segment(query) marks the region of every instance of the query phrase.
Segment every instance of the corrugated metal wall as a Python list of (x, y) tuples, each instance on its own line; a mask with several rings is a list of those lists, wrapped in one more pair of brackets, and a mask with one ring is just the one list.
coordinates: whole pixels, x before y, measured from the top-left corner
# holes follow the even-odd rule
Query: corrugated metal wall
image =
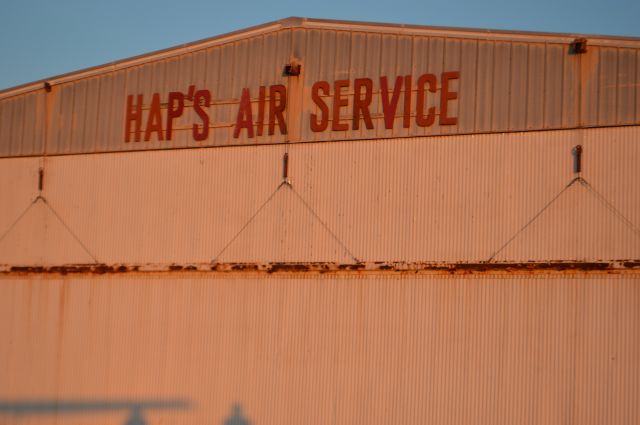
[[(558, 36), (552, 41), (532, 35), (527, 42), (486, 35), (482, 38), (444, 30), (428, 36), (402, 28), (395, 33), (370, 30), (307, 28), (303, 25), (268, 31), (197, 50), (192, 48), (187, 52), (126, 66), (55, 84), (48, 94), (44, 90), (13, 96), (7, 91), (0, 101), (0, 156), (23, 156), (43, 153), (59, 154), (207, 146), (219, 146), (326, 140), (363, 139), (448, 134), (460, 134), (636, 124), (640, 122), (640, 42), (628, 41), (620, 45), (589, 45), (587, 54), (569, 54), (570, 36)], [(144, 95), (145, 115), (154, 93), (160, 93), (164, 110), (170, 91), (186, 92), (190, 85), (211, 91), (214, 104), (210, 107), (211, 131), (207, 140), (198, 143), (191, 135), (192, 124), (197, 121), (191, 102), (187, 101), (186, 113), (176, 121), (174, 140), (159, 142), (154, 134), (149, 142), (124, 142), (127, 95)], [(281, 84), (288, 87), (286, 116), (289, 126), (287, 136), (279, 133), (248, 138), (246, 129), (236, 140), (233, 134), (242, 88), (250, 88), (256, 120), (259, 87)], [(460, 71), (460, 78), (451, 81), (451, 90), (458, 92), (458, 99), (449, 101), (449, 115), (459, 118), (456, 125), (418, 126), (415, 121), (418, 76), (428, 72), (438, 77), (437, 93), (427, 96), (427, 107), (436, 106), (439, 112), (440, 75), (446, 71)], [(331, 85), (340, 78), (350, 80), (350, 86), (343, 91), (349, 97), (348, 106), (341, 109), (341, 122), (349, 125), (348, 131), (331, 131), (331, 117), (328, 131), (312, 132), (309, 123), (311, 113), (319, 113), (310, 95), (314, 82), (325, 80)], [(392, 88), (396, 76), (412, 75), (412, 111), (410, 128), (403, 128), (403, 94), (399, 102), (393, 129), (385, 130), (380, 97), (380, 76), (387, 76)], [(362, 122), (358, 131), (352, 127), (353, 79), (365, 77), (373, 79), (371, 112), (374, 128), (368, 131)], [(300, 77), (283, 77), (284, 65), (292, 61), (303, 64)], [(325, 96), (330, 112), (333, 101)]]
[[(4, 201), (0, 213), (0, 264), (148, 263), (277, 262), (432, 261), (436, 262), (523, 261), (584, 261), (640, 259), (640, 193), (636, 160), (640, 157), (640, 126), (611, 128), (385, 140), (358, 142), (257, 146), (235, 149), (199, 149), (112, 154), (0, 159), (0, 188)], [(571, 149), (579, 143), (584, 147), (582, 177), (591, 187), (576, 182), (567, 188), (573, 177)], [(284, 151), (288, 151), (290, 185), (282, 185)], [(38, 200), (38, 167), (44, 167), (43, 194), (48, 203)]]
[(22, 401), (93, 402), (181, 399), (192, 403), (188, 409), (142, 412), (148, 424), (221, 424), (232, 416), (232, 406), (239, 403), (249, 424), (309, 423), (314, 424), (563, 424), (567, 425), (634, 424), (640, 422), (640, 309), (640, 288), (637, 277), (579, 275), (572, 278), (540, 275), (536, 277), (478, 278), (395, 277), (306, 279), (302, 278), (136, 278), (12, 279), (0, 281), (0, 403), (0, 424), (125, 424), (128, 411), (81, 411), (73, 414), (62, 411), (12, 416), (6, 410)]

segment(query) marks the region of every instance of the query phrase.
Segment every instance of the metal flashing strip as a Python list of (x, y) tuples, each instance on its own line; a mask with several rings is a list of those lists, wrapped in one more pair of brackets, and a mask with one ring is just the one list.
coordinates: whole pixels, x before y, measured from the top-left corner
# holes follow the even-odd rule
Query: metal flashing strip
[(640, 122), (627, 124), (583, 126), (556, 128), (531, 129), (504, 131), (491, 131), (467, 132), (448, 134), (428, 134), (402, 137), (360, 138), (347, 138), (338, 140), (334, 140), (327, 138), (312, 140), (290, 141), (267, 143), (254, 143), (223, 145), (166, 147), (147, 149), (113, 150), (99, 150), (88, 152), (50, 153), (45, 152), (18, 156), (0, 155), (0, 160), (8, 159), (39, 158), (44, 156), (49, 157), (66, 157), (96, 155), (130, 154), (150, 152), (217, 149), (234, 149), (290, 145), (311, 145), (327, 143), (333, 144), (340, 143), (379, 142), (394, 140), (411, 140), (419, 138), (451, 138), (463, 136), (503, 135), (529, 133), (543, 133), (563, 131), (610, 129), (636, 127), (640, 127)]
[(587, 38), (590, 45), (601, 46), (630, 47), (640, 48), (640, 37), (630, 37), (584, 34), (562, 33), (527, 31), (486, 29), (476, 28), (446, 27), (403, 24), (394, 24), (370, 22), (360, 22), (306, 18), (301, 25), (306, 28), (364, 32), (370, 32), (409, 35), (438, 36), (446, 36), (458, 38), (503, 41), (534, 42), (569, 44), (577, 38)]

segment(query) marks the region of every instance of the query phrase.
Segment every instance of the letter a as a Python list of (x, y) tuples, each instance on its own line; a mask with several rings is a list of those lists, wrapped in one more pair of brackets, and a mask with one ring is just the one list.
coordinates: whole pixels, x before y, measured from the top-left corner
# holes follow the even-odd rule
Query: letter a
[(248, 137), (253, 139), (254, 135), (251, 104), (250, 94), (248, 88), (243, 88), (242, 94), (239, 106), (233, 138), (238, 138), (240, 134), (241, 128), (246, 128)]

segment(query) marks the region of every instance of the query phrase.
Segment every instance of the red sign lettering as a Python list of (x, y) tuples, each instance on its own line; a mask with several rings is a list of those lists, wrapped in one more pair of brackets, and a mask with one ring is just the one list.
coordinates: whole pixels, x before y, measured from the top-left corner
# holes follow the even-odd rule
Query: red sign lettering
[[(417, 127), (431, 127), (439, 115), (438, 125), (457, 125), (458, 117), (450, 114), (451, 102), (458, 99), (458, 93), (451, 89), (452, 81), (460, 79), (460, 71), (448, 71), (441, 74), (439, 83), (436, 75), (427, 73), (419, 76), (414, 89), (412, 75), (396, 76), (391, 88), (388, 76), (381, 76), (378, 81), (378, 92), (371, 78), (357, 78), (353, 80), (353, 94), (350, 95), (351, 80), (335, 80), (332, 87), (328, 81), (316, 81), (311, 88), (311, 99), (317, 110), (309, 114), (309, 127), (314, 132), (328, 131), (331, 120), (331, 131), (359, 130), (362, 120), (366, 129), (373, 130), (375, 125), (372, 107), (374, 96), (378, 97), (385, 129), (393, 129), (397, 118), (402, 117), (402, 128), (410, 128), (414, 116)], [(209, 89), (198, 89), (192, 84), (186, 94), (178, 91), (169, 92), (166, 104), (162, 100), (160, 93), (152, 93), (150, 105), (145, 111), (143, 95), (127, 95), (125, 126), (125, 142), (140, 142), (143, 134), (142, 124), (144, 119), (144, 141), (148, 142), (154, 137), (159, 141), (172, 140), (176, 122), (180, 122), (179, 130), (190, 130), (194, 141), (206, 141), (209, 137), (211, 125), (209, 109), (214, 103)], [(266, 123), (268, 136), (276, 135), (276, 128), (280, 135), (287, 135), (286, 109), (287, 105), (287, 89), (285, 85), (278, 84), (267, 87), (259, 86), (257, 99), (252, 98), (249, 87), (242, 89), (233, 130), (233, 138), (239, 138), (244, 129), (249, 139), (263, 136)], [(257, 118), (255, 122), (253, 105), (257, 101)], [(402, 96), (402, 113), (398, 116), (398, 107)], [(185, 108), (193, 107), (193, 114), (185, 114)], [(183, 126), (186, 119), (192, 120), (187, 128)], [(349, 119), (342, 112), (346, 109), (350, 111)], [(166, 114), (161, 110), (166, 105)]]
[(250, 93), (248, 88), (243, 89), (235, 125), (233, 137), (238, 139), (240, 132), (243, 128), (247, 129), (247, 135), (250, 139), (254, 137), (253, 124), (252, 112), (251, 105)]
[[(360, 114), (362, 114), (367, 129), (373, 129), (373, 124), (370, 113), (369, 108), (372, 101), (372, 91), (373, 83), (371, 79), (367, 78), (363, 78), (354, 80), (354, 96), (352, 120), (353, 124), (353, 129), (359, 129)], [(363, 87), (365, 91), (365, 96), (362, 100), (361, 91)]]
[(142, 111), (143, 95), (137, 95), (137, 102), (134, 111), (133, 106), (133, 95), (129, 95), (127, 98), (127, 103), (125, 125), (125, 142), (130, 142), (131, 128), (131, 123), (134, 122), (135, 124), (135, 128), (134, 132), (135, 136), (135, 141), (140, 142), (141, 123), (142, 117)]
[(202, 121), (201, 130), (198, 126), (198, 124), (194, 123), (192, 128), (194, 140), (199, 141), (207, 140), (209, 133), (209, 117), (207, 111), (202, 106), (209, 108), (211, 101), (211, 95), (209, 90), (200, 90), (194, 93), (193, 106), (196, 113)]
[(312, 87), (312, 100), (317, 105), (321, 112), (319, 121), (316, 114), (311, 114), (310, 119), (310, 127), (312, 131), (317, 132), (324, 131), (328, 126), (328, 116), (329, 112), (328, 107), (321, 97), (320, 92), (321, 89), (325, 96), (329, 96), (330, 88), (329, 83), (325, 81), (318, 81)]

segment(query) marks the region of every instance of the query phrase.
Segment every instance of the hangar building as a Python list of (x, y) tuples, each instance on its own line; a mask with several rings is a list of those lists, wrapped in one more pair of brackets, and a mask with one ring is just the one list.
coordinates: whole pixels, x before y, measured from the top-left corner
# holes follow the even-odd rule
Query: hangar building
[(0, 424), (368, 424), (640, 424), (640, 38), (477, 30), (290, 18), (283, 20), (1, 91), (0, 106)]

